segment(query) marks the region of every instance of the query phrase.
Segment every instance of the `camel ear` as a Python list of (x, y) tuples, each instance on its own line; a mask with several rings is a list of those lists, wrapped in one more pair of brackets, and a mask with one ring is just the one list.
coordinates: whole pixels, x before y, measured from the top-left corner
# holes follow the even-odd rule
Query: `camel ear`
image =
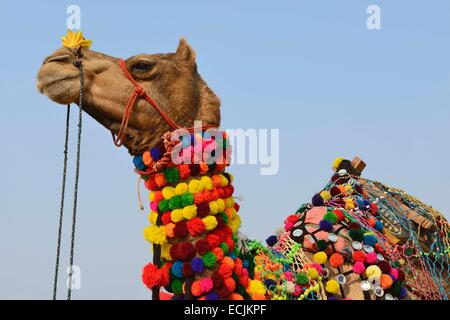
[(184, 37), (181, 37), (179, 43), (178, 47), (176, 51), (175, 56), (178, 60), (185, 63), (189, 65), (191, 65), (195, 63), (195, 56), (196, 58), (195, 52), (190, 45), (189, 45)]

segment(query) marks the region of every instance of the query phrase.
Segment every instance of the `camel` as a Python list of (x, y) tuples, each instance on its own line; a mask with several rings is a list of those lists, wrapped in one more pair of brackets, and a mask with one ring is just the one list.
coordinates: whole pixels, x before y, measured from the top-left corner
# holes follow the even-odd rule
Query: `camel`
[[(45, 59), (37, 75), (37, 90), (59, 104), (79, 104), (79, 71), (73, 62), (81, 60), (84, 67), (84, 97), (83, 110), (115, 135), (120, 135), (121, 143), (134, 158), (135, 170), (143, 178), (150, 193), (150, 225), (144, 231), (145, 238), (153, 244), (155, 260), (144, 267), (142, 277), (144, 284), (155, 293), (153, 298), (158, 300), (160, 291), (172, 299), (256, 299), (293, 299), (297, 300), (350, 299), (447, 299), (447, 270), (449, 255), (448, 223), (440, 213), (400, 190), (360, 177), (366, 163), (356, 157), (351, 161), (339, 157), (333, 164), (333, 174), (329, 183), (306, 204), (284, 221), (284, 228), (266, 239), (267, 245), (247, 239), (239, 234), (239, 206), (233, 197), (232, 175), (226, 172), (228, 165), (227, 152), (231, 152), (226, 133), (214, 128), (220, 126), (220, 100), (198, 73), (195, 50), (182, 37), (175, 52), (162, 54), (139, 54), (126, 59), (121, 66), (121, 59), (91, 50), (80, 43), (76, 46), (63, 46)], [(183, 146), (177, 152), (189, 150), (188, 159), (192, 156), (192, 141), (200, 140), (201, 153), (212, 145), (215, 152), (224, 151), (223, 161), (176, 164), (172, 157), (176, 146)], [(143, 97), (143, 91), (181, 128), (191, 128), (198, 119), (213, 132), (203, 129), (196, 133), (188, 131), (189, 139), (175, 140), (174, 129)], [(122, 122), (130, 106), (129, 96), (136, 94), (127, 125)]]

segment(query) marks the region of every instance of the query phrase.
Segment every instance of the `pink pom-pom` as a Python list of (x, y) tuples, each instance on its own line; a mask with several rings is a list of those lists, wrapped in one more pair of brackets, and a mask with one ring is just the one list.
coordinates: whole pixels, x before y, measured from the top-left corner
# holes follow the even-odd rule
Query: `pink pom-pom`
[(293, 223), (290, 221), (288, 221), (286, 222), (284, 227), (286, 231), (290, 231), (293, 226)]
[(395, 280), (399, 279), (398, 278), (398, 269), (394, 268), (391, 268), (390, 273), (390, 274), (394, 279)]
[(156, 212), (158, 207), (158, 202), (154, 201), (153, 200), (150, 204), (150, 206), (151, 210)]
[(366, 262), (369, 264), (375, 264), (377, 261), (378, 260), (377, 255), (375, 252), (370, 252), (372, 253), (367, 253), (366, 256)]
[(352, 269), (354, 273), (358, 274), (362, 274), (365, 270), (365, 267), (363, 263), (359, 261), (354, 264)]
[(287, 281), (292, 281), (292, 273), (287, 271), (287, 272), (284, 273), (285, 276)]
[(312, 266), (312, 267), (316, 269), (319, 274), (323, 273), (322, 272), (322, 267), (321, 265), (317, 263), (313, 263)]
[(204, 293), (206, 293), (210, 291), (213, 287), (213, 280), (212, 282), (211, 278), (203, 278), (200, 282), (201, 291)]

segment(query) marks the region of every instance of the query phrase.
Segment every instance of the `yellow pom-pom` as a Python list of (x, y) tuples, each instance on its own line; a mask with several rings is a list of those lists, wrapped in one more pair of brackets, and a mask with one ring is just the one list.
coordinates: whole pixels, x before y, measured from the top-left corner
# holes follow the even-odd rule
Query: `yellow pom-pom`
[(188, 192), (189, 188), (187, 184), (183, 182), (178, 184), (177, 184), (175, 188), (175, 192), (177, 195), (181, 195), (187, 192)]
[(233, 218), (230, 220), (229, 221), (227, 225), (230, 227), (234, 235), (235, 234), (236, 234), (238, 229), (240, 228), (241, 224), (241, 219), (239, 215), (237, 214), (235, 214)]
[(225, 175), (219, 174), (219, 176), (221, 180), (221, 186), (223, 187), (227, 186), (229, 182), (228, 183), (228, 179), (224, 176)]
[(320, 195), (324, 201), (324, 202), (328, 202), (331, 198), (331, 195), (329, 191), (325, 190), (321, 192), (320, 191)]
[(222, 199), (220, 198), (216, 200), (216, 201), (218, 208), (218, 212), (224, 212), (225, 210), (225, 201)]
[(158, 215), (157, 212), (153, 211), (151, 211), (148, 217), (150, 223), (152, 224), (156, 224), (157, 219)]
[(354, 191), (352, 186), (350, 185), (345, 185), (345, 191), (346, 195), (349, 195), (353, 194)]
[(175, 196), (175, 188), (168, 186), (167, 186), (162, 189), (162, 194), (164, 198), (164, 199), (169, 200), (174, 196)]
[(321, 264), (325, 264), (328, 258), (326, 253), (322, 251), (315, 253), (313, 257), (313, 258), (316, 263)]
[(368, 266), (365, 272), (369, 280), (373, 280), (378, 279), (381, 277), (382, 272), (380, 268), (376, 265), (370, 265), (372, 266)]
[(210, 203), (209, 201), (210, 213), (210, 214), (214, 215), (218, 213), (219, 211), (219, 207), (216, 201), (211, 201)]
[(202, 185), (198, 179), (194, 179), (189, 182), (188, 189), (189, 192), (194, 194), (199, 192), (203, 191), (202, 186)]
[(309, 268), (307, 272), (308, 277), (313, 280), (317, 279), (319, 275), (317, 269), (315, 268)]
[(218, 222), (216, 218), (217, 217), (212, 216), (208, 216), (202, 219), (205, 225), (206, 230), (211, 230), (215, 228), (217, 226)]
[(229, 197), (225, 199), (225, 202), (226, 208), (233, 208), (235, 203), (234, 199), (232, 198), (234, 197)]
[(336, 158), (333, 163), (332, 166), (333, 170), (336, 171), (337, 171), (338, 168), (340, 164), (344, 159), (345, 158), (340, 157), (338, 158)]
[(266, 291), (266, 289), (264, 285), (261, 281), (257, 280), (249, 280), (249, 284), (247, 290), (249, 294), (265, 295)]
[(212, 179), (210, 177), (206, 176), (202, 176), (200, 179), (200, 182), (204, 190), (212, 190), (213, 186)]
[(350, 197), (345, 199), (344, 198), (345, 204), (345, 208), (346, 210), (350, 210), (355, 208), (355, 204), (352, 198)]
[(63, 47), (69, 48), (73, 48), (82, 47), (90, 48), (92, 41), (90, 40), (86, 40), (83, 35), (81, 31), (76, 31), (74, 32), (68, 29), (66, 35), (62, 37), (62, 43)]
[(183, 220), (183, 214), (182, 209), (174, 209), (171, 213), (171, 220), (176, 223), (182, 220)]
[(149, 199), (150, 201), (154, 201), (155, 197), (155, 192), (153, 191), (152, 190), (149, 194)]
[(144, 235), (146, 240), (152, 243), (157, 244), (162, 244), (167, 242), (167, 240), (164, 226), (160, 226), (153, 225), (146, 227), (144, 230)]
[(171, 262), (172, 258), (170, 254), (170, 249), (172, 245), (168, 243), (165, 243), (161, 245), (161, 257), (166, 260)]
[(325, 290), (330, 293), (335, 294), (339, 292), (339, 283), (335, 280), (328, 280), (325, 286)]
[(197, 213), (197, 209), (196, 205), (191, 205), (184, 207), (182, 210), (182, 214), (185, 219), (189, 220), (195, 217)]

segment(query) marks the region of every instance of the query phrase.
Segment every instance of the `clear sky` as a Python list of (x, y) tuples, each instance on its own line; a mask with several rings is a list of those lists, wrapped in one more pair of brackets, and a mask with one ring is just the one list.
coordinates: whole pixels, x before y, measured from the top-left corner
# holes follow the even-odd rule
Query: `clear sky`
[[(0, 180), (0, 298), (51, 299), (64, 136), (65, 109), (39, 94), (35, 88), (35, 76), (44, 58), (60, 46), (60, 38), (66, 31), (67, 5), (78, 4), (82, 11), (82, 29), (86, 37), (93, 40), (93, 49), (118, 57), (126, 57), (136, 54), (174, 51), (180, 36), (185, 36), (195, 49), (200, 73), (222, 100), (223, 128), (280, 128), (280, 172), (274, 176), (260, 176), (258, 166), (236, 165), (229, 170), (235, 175), (236, 193), (244, 198), (241, 204), (242, 231), (252, 238), (263, 240), (291, 213), (324, 185), (331, 175), (331, 163), (337, 156), (352, 157), (357, 154), (368, 163), (364, 176), (404, 189), (446, 214), (450, 213), (450, 154), (448, 141), (450, 113), (450, 1), (440, 1), (214, 1), (11, 1), (0, 0), (0, 29), (2, 33), (0, 56), (1, 135)], [(143, 238), (143, 229), (148, 223), (146, 215), (137, 210), (136, 180), (127, 150), (114, 148), (109, 132), (85, 115), (84, 123), (77, 237), (75, 263), (81, 267), (81, 289), (73, 292), (73, 299), (148, 299), (149, 293), (140, 280), (141, 267), (151, 259), (150, 246)], [(381, 7), (381, 30), (369, 31), (366, 26), (366, 9), (372, 3)], [(68, 262), (69, 237), (64, 237), (60, 297), (65, 297), (64, 270)], [(76, 116), (73, 112), (69, 174), (73, 177)], [(69, 236), (72, 192), (69, 186), (64, 230)]]

